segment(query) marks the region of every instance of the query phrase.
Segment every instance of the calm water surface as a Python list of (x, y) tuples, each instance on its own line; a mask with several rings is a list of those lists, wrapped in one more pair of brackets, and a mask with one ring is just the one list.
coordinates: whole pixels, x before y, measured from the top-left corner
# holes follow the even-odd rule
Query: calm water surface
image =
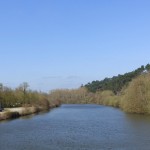
[(150, 116), (136, 115), (126, 114), (120, 110), (115, 108), (96, 105), (62, 105), (62, 106), (47, 113), (36, 115), (34, 117), (30, 116), (17, 119), (13, 120), (0, 122), (0, 150), (113, 150), (150, 150)]

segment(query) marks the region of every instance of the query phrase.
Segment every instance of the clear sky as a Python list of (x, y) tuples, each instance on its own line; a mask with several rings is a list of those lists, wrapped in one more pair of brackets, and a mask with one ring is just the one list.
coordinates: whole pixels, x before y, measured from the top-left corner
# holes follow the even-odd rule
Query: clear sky
[(11, 87), (16, 87), (21, 83), (25, 81), (29, 83), (31, 89), (35, 89), (45, 91), (58, 88), (75, 88), (81, 85), (94, 80), (98, 80), (131, 71), (150, 62), (150, 0), (0, 0), (0, 67), (1, 71), (0, 76), (0, 82)]

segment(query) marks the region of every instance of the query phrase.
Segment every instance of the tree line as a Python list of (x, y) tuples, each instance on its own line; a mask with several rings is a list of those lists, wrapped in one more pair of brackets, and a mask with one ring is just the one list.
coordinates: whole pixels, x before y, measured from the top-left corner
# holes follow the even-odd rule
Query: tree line
[(113, 91), (114, 94), (116, 94), (120, 92), (124, 86), (127, 86), (130, 81), (138, 76), (143, 73), (148, 72), (150, 71), (150, 64), (145, 65), (147, 66), (143, 66), (143, 65), (135, 70), (131, 72), (126, 73), (122, 75), (119, 74), (118, 76), (114, 76), (111, 78), (106, 78), (100, 81), (99, 80), (90, 82), (84, 85), (88, 90), (90, 92), (102, 91), (107, 90)]
[(30, 89), (29, 88), (29, 84), (27, 82), (23, 82), (25, 83), (20, 84), (17, 88), (13, 89), (9, 87), (5, 86), (1, 83), (0, 86), (0, 103), (1, 107), (7, 108), (27, 106), (27, 107), (31, 106), (38, 107), (48, 108), (54, 105), (59, 105), (59, 102), (54, 101), (50, 101), (49, 94), (42, 92), (34, 91)]

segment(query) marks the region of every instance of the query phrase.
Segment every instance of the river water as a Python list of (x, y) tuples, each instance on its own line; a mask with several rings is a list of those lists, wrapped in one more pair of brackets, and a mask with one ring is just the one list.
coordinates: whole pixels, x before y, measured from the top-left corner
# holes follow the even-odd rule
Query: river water
[(0, 150), (150, 150), (150, 116), (127, 114), (118, 109), (110, 107), (95, 105), (89, 105), (63, 105), (56, 109), (54, 109), (49, 112), (36, 115), (32, 116), (28, 116), (13, 120), (5, 121), (0, 122)]

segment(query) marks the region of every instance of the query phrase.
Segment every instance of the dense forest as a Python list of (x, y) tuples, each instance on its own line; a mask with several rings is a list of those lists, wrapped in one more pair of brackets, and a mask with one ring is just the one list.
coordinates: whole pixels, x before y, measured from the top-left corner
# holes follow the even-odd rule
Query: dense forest
[(127, 86), (130, 81), (134, 78), (138, 76), (143, 73), (149, 72), (150, 70), (150, 64), (145, 65), (147, 66), (143, 66), (143, 65), (139, 68), (131, 72), (126, 73), (122, 75), (115, 76), (111, 78), (105, 78), (104, 80), (98, 81), (99, 80), (95, 81), (92, 81), (92, 82), (85, 85), (83, 86), (85, 87), (89, 90), (87, 91), (94, 92), (99, 91), (110, 90), (114, 92), (114, 94), (116, 94), (120, 92), (124, 86)]

